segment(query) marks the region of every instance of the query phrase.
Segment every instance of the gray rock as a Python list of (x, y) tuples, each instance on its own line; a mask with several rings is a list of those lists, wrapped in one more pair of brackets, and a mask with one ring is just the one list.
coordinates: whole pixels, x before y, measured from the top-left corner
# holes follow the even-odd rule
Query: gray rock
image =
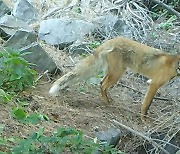
[(97, 27), (100, 31), (100, 33), (104, 33), (106, 35), (110, 34), (111, 30), (112, 32), (113, 27), (118, 20), (118, 17), (110, 14), (109, 14), (95, 18), (93, 22), (94, 22), (98, 25)]
[(1, 0), (0, 1), (0, 18), (4, 16), (6, 14), (10, 12), (10, 10), (6, 4)]
[(19, 49), (26, 46), (31, 44), (32, 43), (37, 41), (37, 35), (35, 33), (31, 32), (24, 31), (22, 30), (18, 30), (20, 31), (16, 31), (16, 33), (10, 37), (7, 41), (8, 42), (5, 42), (3, 46), (6, 47), (8, 47), (14, 49)]
[(118, 35), (123, 36), (128, 38), (132, 38), (133, 36), (133, 34), (131, 28), (125, 23), (126, 22), (120, 19), (119, 18), (115, 24), (114, 23), (113, 29), (113, 33), (112, 31), (114, 37), (115, 36), (120, 36)]
[(114, 148), (118, 143), (120, 139), (121, 135), (121, 131), (119, 129), (113, 128), (111, 128), (106, 131), (100, 131), (95, 133), (95, 134), (100, 141), (103, 142), (107, 142), (108, 145), (113, 145)]
[(33, 43), (30, 45), (20, 49), (21, 53), (30, 52), (31, 52), (31, 54), (25, 55), (24, 58), (29, 62), (33, 64), (36, 64), (32, 67), (39, 71), (44, 72), (47, 70), (51, 73), (53, 73), (56, 69), (57, 68), (55, 63), (54, 62), (50, 56), (49, 58), (49, 56), (38, 43)]
[(47, 43), (53, 45), (60, 45), (69, 44), (84, 36), (89, 33), (93, 31), (95, 27), (93, 24), (82, 20), (66, 19), (49, 19), (41, 22), (39, 31), (39, 35), (40, 39), (45, 41)]
[(103, 37), (105, 36), (109, 38), (111, 38), (119, 35), (131, 38), (132, 37), (132, 33), (130, 29), (126, 23), (122, 20), (116, 16), (111, 14), (107, 14), (107, 15), (96, 18), (95, 18), (93, 22), (97, 23), (98, 26), (97, 27), (98, 30), (97, 31), (98, 34), (103, 36)]
[(3, 17), (0, 20), (0, 29), (4, 31), (5, 34), (6, 32), (6, 35), (11, 35), (15, 34), (16, 31), (20, 29), (22, 29), (28, 32), (32, 32), (33, 30), (28, 24), (20, 20), (15, 17), (10, 15), (7, 15)]
[(18, 0), (15, 4), (13, 10), (13, 15), (18, 18), (24, 21), (33, 21), (37, 19), (37, 10), (32, 6), (34, 5), (32, 5), (26, 0)]

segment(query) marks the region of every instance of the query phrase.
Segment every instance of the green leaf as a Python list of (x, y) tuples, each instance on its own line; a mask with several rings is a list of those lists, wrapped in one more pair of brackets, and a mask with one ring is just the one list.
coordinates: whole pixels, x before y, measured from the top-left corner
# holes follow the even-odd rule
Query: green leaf
[(19, 120), (22, 120), (26, 118), (27, 116), (27, 114), (24, 109), (16, 107), (12, 110), (12, 113), (13, 117)]
[(0, 89), (0, 96), (5, 96), (6, 94), (4, 90), (2, 89)]
[(19, 74), (14, 73), (10, 76), (9, 82), (10, 81), (18, 80), (22, 77), (17, 75)]
[(0, 89), (0, 103), (6, 103), (10, 101), (12, 100), (10, 99), (12, 99), (10, 95), (6, 93), (3, 89)]
[(15, 73), (19, 76), (22, 77), (23, 75), (23, 69), (21, 67), (17, 66), (15, 66), (14, 69)]
[(32, 123), (33, 124), (37, 124), (40, 120), (39, 114), (38, 113), (34, 113), (32, 114), (27, 116), (27, 117), (26, 121)]
[(7, 138), (5, 137), (0, 137), (0, 145), (7, 145)]

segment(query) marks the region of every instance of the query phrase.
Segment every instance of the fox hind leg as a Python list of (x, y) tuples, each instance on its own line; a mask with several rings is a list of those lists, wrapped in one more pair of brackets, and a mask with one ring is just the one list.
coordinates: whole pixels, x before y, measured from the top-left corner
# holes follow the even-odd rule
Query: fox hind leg
[(101, 94), (103, 99), (106, 105), (107, 104), (110, 102), (110, 96), (109, 98), (107, 94), (108, 88), (109, 88), (115, 84), (120, 78), (124, 72), (125, 70), (123, 66), (122, 60), (119, 58), (118, 57), (117, 53), (110, 53), (107, 58), (108, 69), (107, 72), (106, 76), (104, 77), (101, 83), (101, 88), (100, 86), (101, 92)]

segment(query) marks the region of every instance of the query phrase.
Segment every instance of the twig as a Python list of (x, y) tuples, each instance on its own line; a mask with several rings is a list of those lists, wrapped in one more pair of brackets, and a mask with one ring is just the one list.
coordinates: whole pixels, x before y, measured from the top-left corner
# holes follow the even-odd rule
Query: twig
[(161, 142), (169, 145), (179, 150), (180, 150), (180, 148), (177, 146), (168, 142), (162, 140), (156, 139), (152, 139), (155, 141)]
[(136, 135), (146, 140), (153, 145), (161, 150), (166, 154), (170, 154), (170, 153), (155, 142), (150, 138), (146, 136), (141, 133), (138, 132), (127, 126), (126, 126), (119, 122), (113, 119), (112, 122), (113, 122), (121, 127), (122, 127), (127, 130)]
[[(145, 95), (143, 92), (139, 91), (138, 90), (124, 84), (120, 83), (118, 83), (118, 85), (122, 85), (122, 86), (132, 90), (138, 93)], [(154, 97), (154, 99), (166, 101), (170, 101), (170, 99), (166, 98), (158, 97)]]
[(42, 19), (45, 19), (50, 16), (54, 13), (61, 9), (61, 7), (56, 7), (58, 8), (55, 8), (43, 16)]
[(71, 56), (68, 56), (72, 62), (74, 65), (75, 63), (75, 62)]
[(180, 13), (174, 9), (170, 7), (166, 4), (161, 1), (157, 0), (152, 0), (153, 2), (161, 6), (167, 10), (171, 13), (177, 16), (178, 19), (180, 19)]
[(36, 82), (41, 79), (44, 75), (48, 73), (48, 70), (45, 71), (45, 72), (38, 77), (35, 81)]

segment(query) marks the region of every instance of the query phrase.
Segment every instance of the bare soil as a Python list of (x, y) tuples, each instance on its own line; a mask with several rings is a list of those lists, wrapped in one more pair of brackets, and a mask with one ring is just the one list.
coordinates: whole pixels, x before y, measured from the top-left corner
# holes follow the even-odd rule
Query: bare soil
[[(110, 92), (114, 101), (110, 105), (105, 106), (99, 94), (99, 86), (88, 83), (86, 84), (82, 83), (78, 85), (73, 86), (69, 89), (61, 91), (58, 97), (54, 98), (49, 96), (48, 92), (52, 84), (46, 77), (38, 81), (36, 86), (23, 92), (19, 95), (19, 99), (27, 101), (30, 104), (25, 108), (29, 113), (36, 112), (49, 116), (50, 121), (44, 121), (37, 125), (25, 125), (21, 124), (10, 116), (10, 113), (15, 104), (0, 105), (0, 123), (5, 125), (4, 135), (11, 136), (25, 137), (42, 126), (45, 128), (46, 133), (50, 133), (59, 127), (70, 127), (82, 130), (87, 137), (94, 138), (95, 129), (102, 130), (106, 130), (111, 127), (116, 127), (123, 131), (123, 136), (119, 143), (118, 147), (127, 153), (135, 153), (137, 147), (144, 143), (142, 139), (132, 134), (130, 135), (127, 130), (121, 128), (115, 124), (112, 120), (116, 120), (142, 134), (147, 135), (152, 133), (166, 130), (172, 136), (179, 128), (178, 120), (179, 111), (177, 99), (179, 95), (178, 89), (175, 89), (178, 80), (171, 84), (164, 86), (157, 94), (158, 99), (154, 99), (149, 111), (148, 116), (150, 117), (145, 124), (140, 121), (140, 108), (142, 99), (147, 88), (147, 85), (144, 79), (131, 73), (127, 73), (115, 87)], [(174, 90), (170, 94), (168, 90)], [(162, 100), (165, 98), (170, 100)]]

